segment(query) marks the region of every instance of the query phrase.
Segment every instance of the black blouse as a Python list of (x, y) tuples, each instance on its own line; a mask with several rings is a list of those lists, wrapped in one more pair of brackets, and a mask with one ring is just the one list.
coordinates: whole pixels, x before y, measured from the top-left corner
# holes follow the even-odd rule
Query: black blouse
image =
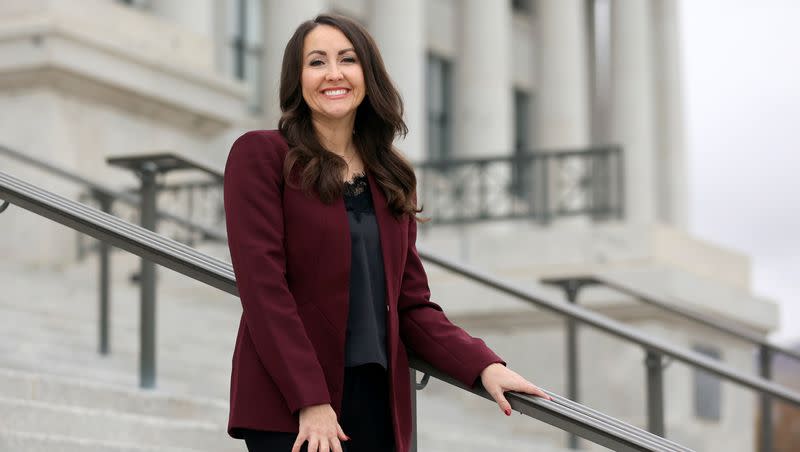
[(387, 369), (386, 338), (386, 304), (384, 270), (377, 221), (375, 215), (372, 197), (366, 175), (362, 173), (356, 175), (344, 184), (344, 199), (350, 227), (352, 249), (351, 253), (352, 259), (350, 277), (349, 310), (346, 337), (345, 365), (349, 367), (370, 363), (378, 363)]

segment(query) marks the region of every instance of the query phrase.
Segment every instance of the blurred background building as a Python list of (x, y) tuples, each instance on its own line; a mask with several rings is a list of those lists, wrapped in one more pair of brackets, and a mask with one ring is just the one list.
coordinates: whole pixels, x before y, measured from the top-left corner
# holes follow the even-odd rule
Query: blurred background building
[[(717, 358), (744, 374), (754, 375), (755, 346), (639, 301), (632, 291), (766, 336), (778, 323), (776, 304), (751, 293), (749, 256), (695, 238), (687, 232), (687, 178), (678, 0), (0, 0), (0, 145), (119, 190), (135, 190), (140, 182), (131, 172), (108, 164), (107, 158), (171, 151), (221, 171), (233, 140), (246, 130), (276, 128), (278, 80), (284, 45), (298, 24), (325, 10), (345, 14), (363, 23), (377, 39), (387, 66), (404, 98), (409, 135), (396, 144), (417, 166), (421, 201), (432, 222), (420, 227), (420, 245), (523, 287), (563, 298), (562, 290), (542, 281), (596, 275), (628, 289), (628, 294), (599, 283), (585, 287), (575, 302), (666, 342)], [(133, 450), (131, 444), (201, 450), (244, 450), (244, 444), (224, 438), (231, 354), (241, 308), (238, 300), (167, 271), (158, 273), (158, 393), (174, 405), (152, 416), (163, 430), (147, 433), (148, 422), (125, 417), (151, 402), (147, 391), (137, 392), (138, 339), (137, 258), (115, 252), (112, 268), (111, 355), (97, 354), (96, 243), (13, 206), (2, 214), (0, 296), (0, 444), (14, 444), (17, 450)], [(543, 387), (566, 395), (564, 319), (428, 265), (433, 296), (453, 321), (485, 340), (519, 372)], [(666, 437), (697, 450), (757, 451), (758, 397), (751, 391), (676, 362), (664, 367)], [(420, 450), (563, 450), (564, 432), (524, 417), (502, 418), (483, 401), (433, 381), (419, 396)], [(583, 403), (636, 425), (647, 426), (644, 351), (587, 327), (578, 330), (579, 369), (577, 391)], [(189, 170), (160, 177), (159, 209), (213, 229), (223, 228), (219, 182)], [(69, 181), (0, 150), (0, 169), (66, 196), (99, 206), (98, 197), (83, 184)], [(229, 261), (226, 246), (166, 218), (158, 231)], [(137, 222), (137, 211), (115, 202), (114, 213)]]

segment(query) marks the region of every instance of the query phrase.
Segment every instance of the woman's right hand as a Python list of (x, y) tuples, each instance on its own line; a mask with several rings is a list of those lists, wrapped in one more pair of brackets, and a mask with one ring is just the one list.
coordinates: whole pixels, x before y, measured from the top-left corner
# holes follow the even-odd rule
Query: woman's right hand
[(291, 452), (300, 452), (301, 447), (305, 441), (308, 441), (308, 452), (342, 452), (341, 441), (346, 441), (350, 439), (343, 431), (337, 420), (336, 414), (330, 404), (323, 404), (319, 405), (314, 405), (302, 408), (299, 412), (299, 430), (298, 435)]

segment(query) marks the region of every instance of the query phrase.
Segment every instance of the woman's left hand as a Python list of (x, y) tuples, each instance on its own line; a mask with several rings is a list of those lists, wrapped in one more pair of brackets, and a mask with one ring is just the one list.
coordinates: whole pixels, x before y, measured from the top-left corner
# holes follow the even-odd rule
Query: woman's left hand
[(481, 381), (484, 387), (498, 404), (500, 408), (507, 416), (511, 416), (511, 406), (504, 396), (504, 392), (511, 391), (531, 394), (549, 400), (553, 399), (538, 387), (518, 374), (499, 363), (493, 363), (485, 368), (480, 375)]

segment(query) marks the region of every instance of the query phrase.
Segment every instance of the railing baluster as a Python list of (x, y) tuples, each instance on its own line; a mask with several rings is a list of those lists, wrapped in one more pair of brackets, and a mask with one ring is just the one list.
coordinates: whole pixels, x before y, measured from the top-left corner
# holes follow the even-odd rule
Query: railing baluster
[[(772, 452), (773, 448), (773, 430), (772, 407), (771, 397), (766, 394), (761, 394), (760, 399), (761, 425), (760, 448), (760, 452)], [(759, 348), (759, 364), (760, 376), (766, 380), (772, 380), (772, 351), (769, 346), (762, 344)]]
[[(140, 312), (140, 387), (145, 388), (154, 388), (156, 383), (156, 354), (155, 333), (156, 311), (155, 305), (156, 289), (156, 280), (155, 263), (147, 259), (142, 259), (140, 281), (141, 285)], [(157, 165), (144, 161), (138, 174), (141, 180), (141, 226), (155, 232), (157, 227), (156, 220), (156, 183)]]
[(646, 374), (648, 429), (651, 433), (662, 437), (665, 435), (664, 416), (663, 366), (662, 362), (663, 358), (660, 353), (646, 349), (646, 356), (645, 360)]
[(410, 452), (417, 452), (418, 448), (418, 429), (417, 406), (416, 370), (412, 368), (409, 371), (409, 377), (411, 381), (411, 388), (412, 392), (411, 397), (412, 421), (412, 434)]
[[(187, 218), (191, 220), (195, 217), (194, 213), (195, 193), (198, 190), (200, 190), (199, 186), (195, 185), (190, 185), (186, 187), (187, 195)], [(195, 242), (195, 237), (196, 235), (194, 231), (188, 229), (187, 241), (187, 245), (194, 246)]]
[[(99, 265), (98, 273), (99, 307), (99, 352), (102, 356), (110, 354), (110, 253), (111, 247), (106, 241), (98, 241), (98, 252)], [(98, 202), (101, 211), (111, 214), (113, 199), (107, 195), (96, 191), (92, 194)]]
[(541, 166), (541, 174), (542, 178), (540, 203), (542, 215), (542, 224), (546, 226), (550, 223), (551, 216), (550, 207), (551, 203), (550, 202), (550, 176), (551, 161), (552, 159), (550, 155), (546, 155), (541, 158), (542, 165)]
[(423, 390), (427, 385), (430, 377), (430, 373), (424, 373), (421, 382), (417, 384), (416, 377), (416, 371), (413, 367), (409, 369), (409, 374), (411, 381), (412, 394), (411, 397), (412, 419), (412, 429), (411, 452), (416, 452), (418, 447), (418, 439), (417, 396), (417, 392)]
[[(578, 335), (578, 326), (575, 319), (568, 317), (565, 322), (566, 355), (565, 360), (566, 364), (567, 398), (575, 402), (579, 402), (579, 364)], [(571, 279), (558, 285), (564, 290), (567, 299), (570, 304), (578, 304), (578, 295), (584, 283), (579, 279)], [(568, 447), (571, 449), (578, 449), (579, 445), (578, 436), (572, 433), (568, 434)]]

